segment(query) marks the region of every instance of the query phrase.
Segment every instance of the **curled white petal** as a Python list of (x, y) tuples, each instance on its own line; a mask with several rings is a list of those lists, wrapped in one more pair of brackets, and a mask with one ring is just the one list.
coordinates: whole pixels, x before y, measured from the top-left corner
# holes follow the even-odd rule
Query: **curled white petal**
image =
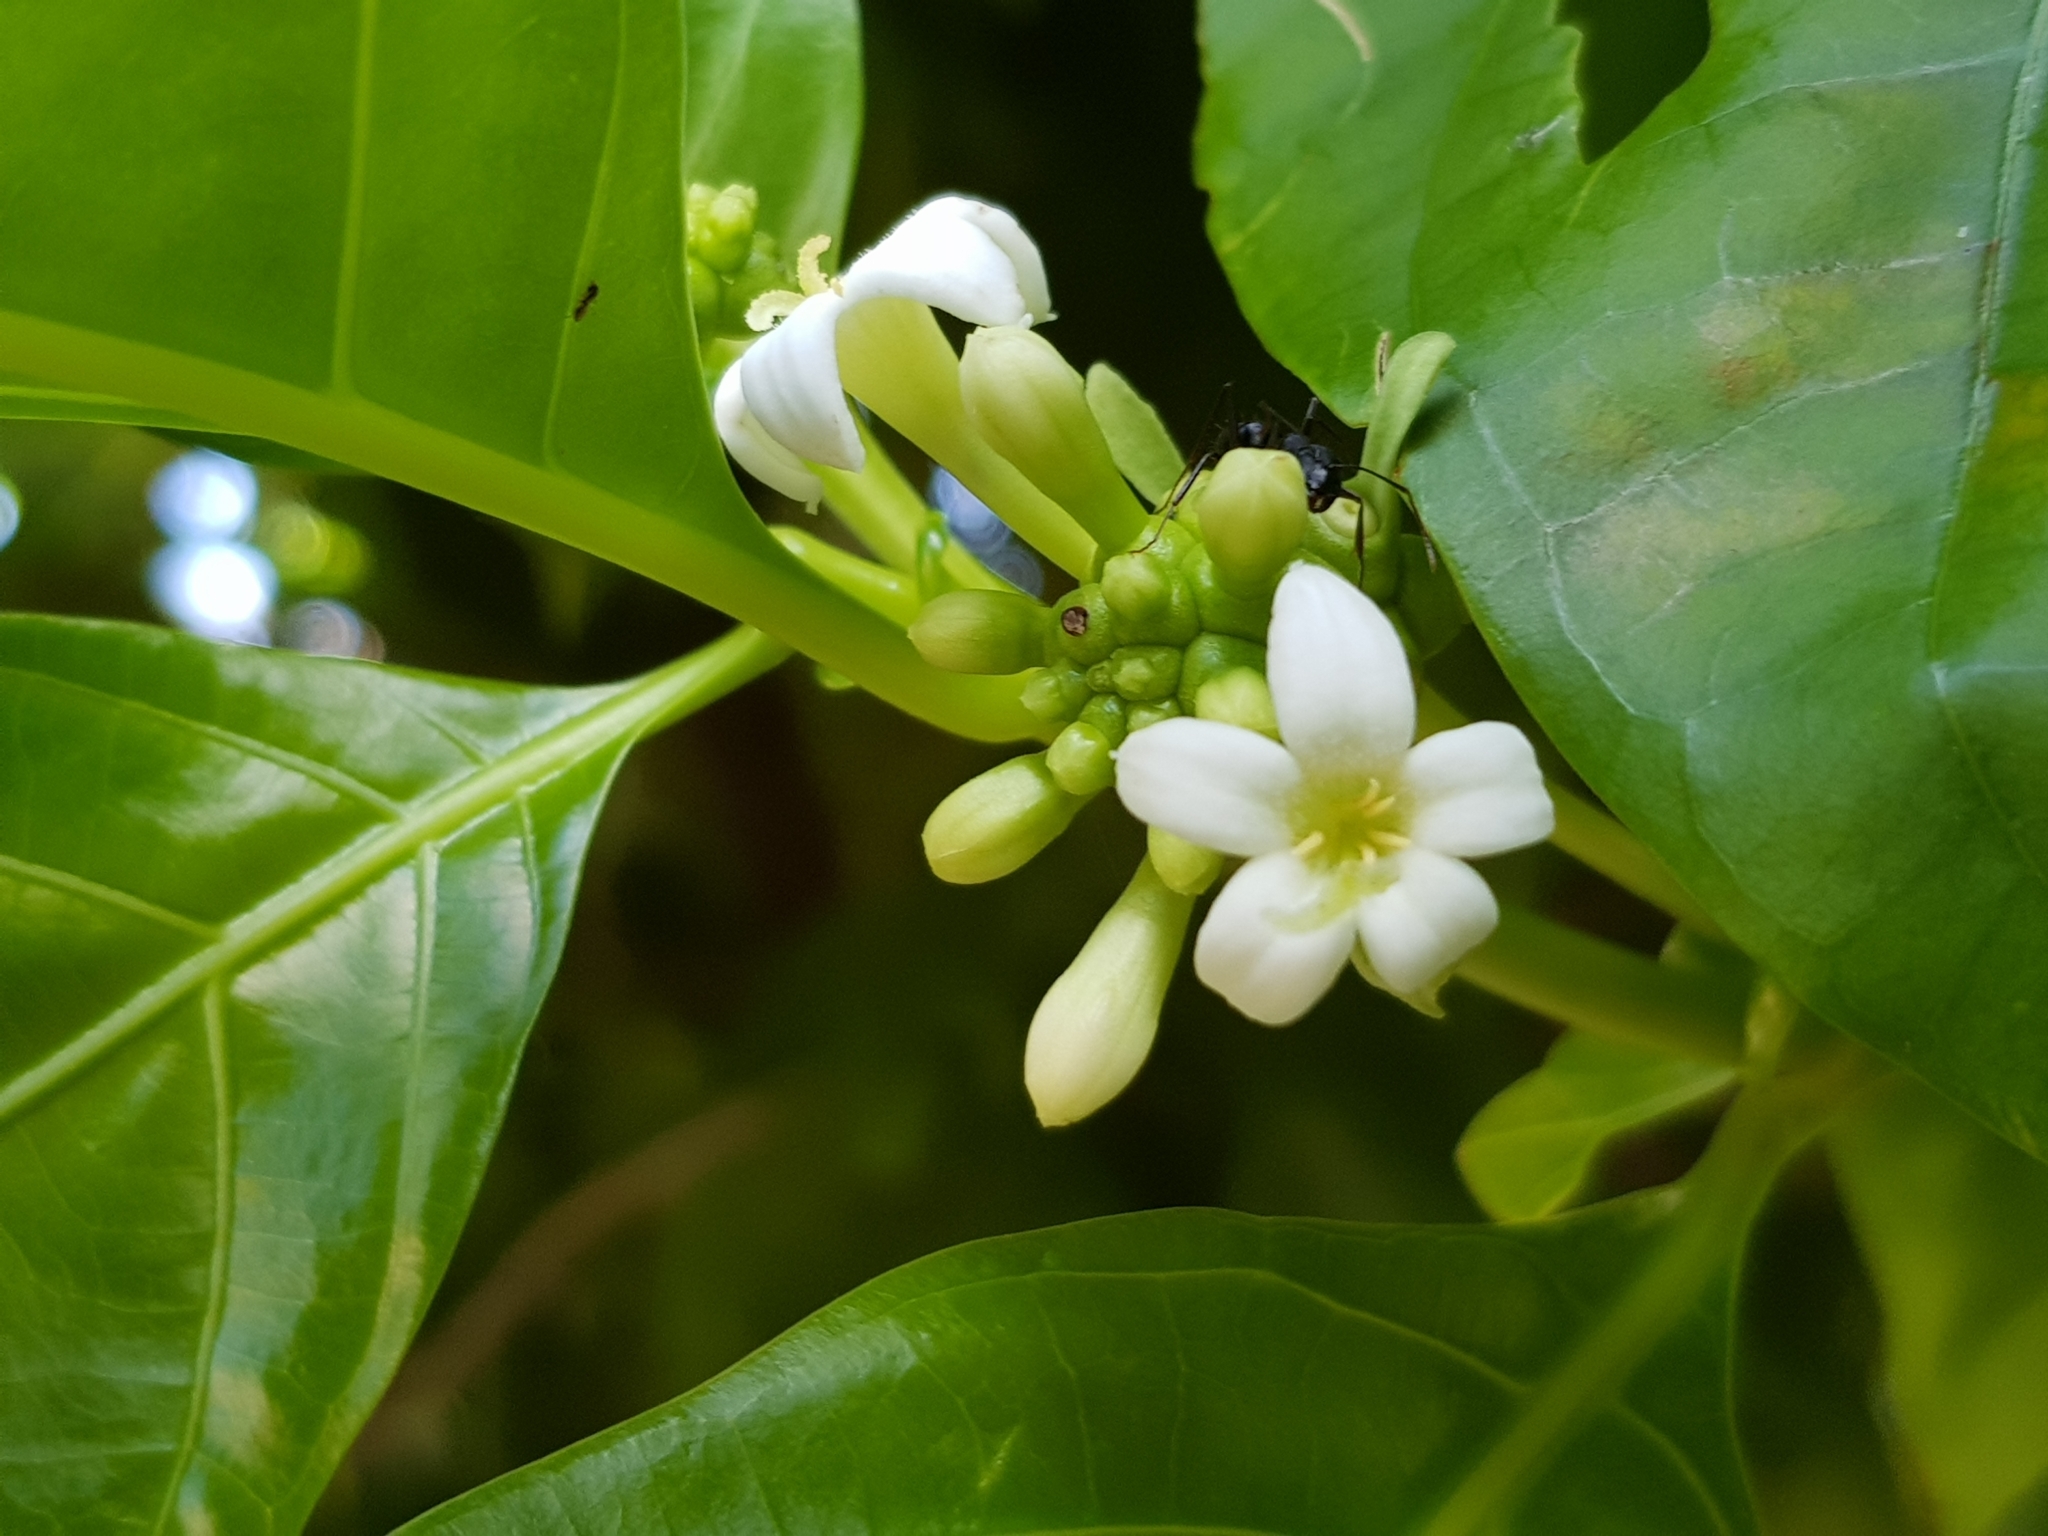
[(848, 303), (886, 297), (916, 300), (982, 326), (1029, 325), (1035, 313), (1022, 286), (1025, 275), (1004, 241), (1030, 249), (1038, 292), (1043, 295), (1044, 275), (1034, 247), (1006, 213), (1001, 222), (987, 217), (1000, 211), (961, 197), (935, 199), (916, 209), (848, 268), (840, 283)]
[(1300, 769), (1284, 747), (1255, 732), (1221, 722), (1179, 717), (1143, 728), (1127, 737), (1117, 753), (1117, 787), (1120, 798), (1135, 817), (1199, 846), (1248, 858), (1287, 847), (1292, 839), (1286, 808), (1301, 782)]
[(1415, 695), (1406, 655), (1394, 627), (1373, 601), (1327, 568), (1304, 563), (1290, 569), (1277, 587), (1269, 630), (1268, 679), (1283, 741), (1309, 774), (1391, 777), (1412, 741), (1415, 727)]
[(1045, 266), (1038, 247), (1009, 210), (978, 200), (960, 197), (945, 197), (933, 201), (952, 206), (957, 215), (981, 229), (1011, 261), (1016, 275), (1016, 284), (1028, 312), (1020, 323), (1030, 325), (1054, 319)]
[(1396, 854), (1393, 883), (1358, 902), (1357, 928), (1371, 963), (1388, 990), (1402, 997), (1427, 996), (1446, 973), (1492, 932), (1498, 921), (1498, 904), (1484, 878), (1459, 860), (1419, 847)]
[(1196, 941), (1194, 959), (1197, 976), (1241, 1012), (1259, 1022), (1278, 1025), (1294, 1022), (1325, 994), (1345, 964), (1358, 933), (1353, 909), (1340, 906), (1332, 914), (1325, 880), (1287, 850), (1255, 858), (1238, 870), (1214, 901)]
[(864, 465), (865, 451), (841, 385), (837, 352), (837, 325), (849, 300), (829, 290), (806, 298), (774, 329), (749, 348), (738, 365), (747, 407), (768, 435), (799, 458), (857, 472)]
[(714, 416), (720, 438), (734, 459), (751, 475), (776, 490), (814, 509), (823, 494), (822, 482), (806, 468), (801, 459), (770, 437), (748, 408), (738, 364), (733, 366), (722, 376), (714, 398)]
[(1519, 729), (1502, 721), (1480, 721), (1424, 739), (1408, 753), (1402, 776), (1416, 806), (1408, 833), (1416, 845), (1458, 857), (1481, 857), (1533, 844), (1549, 836), (1555, 825), (1555, 813), (1531, 744)]

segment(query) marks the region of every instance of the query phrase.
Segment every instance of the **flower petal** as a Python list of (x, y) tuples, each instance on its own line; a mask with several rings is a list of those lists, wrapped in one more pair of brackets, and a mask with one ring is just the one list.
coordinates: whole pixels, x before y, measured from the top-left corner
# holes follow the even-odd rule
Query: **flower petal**
[(1555, 813), (1531, 744), (1521, 730), (1503, 721), (1481, 721), (1426, 738), (1408, 753), (1402, 777), (1415, 805), (1408, 836), (1419, 846), (1459, 858), (1479, 857), (1529, 845), (1547, 838), (1555, 826)]
[(1498, 922), (1498, 905), (1485, 879), (1461, 861), (1417, 846), (1395, 855), (1395, 880), (1386, 888), (1359, 901), (1356, 911), (1358, 931), (1372, 965), (1389, 991), (1399, 996), (1427, 995), (1460, 960), (1490, 934)]
[(837, 352), (837, 326), (848, 300), (830, 290), (807, 298), (773, 330), (752, 345), (739, 362), (746, 406), (771, 438), (803, 459), (855, 472), (864, 465), (865, 451), (841, 386)]
[(955, 212), (985, 233), (1011, 261), (1016, 275), (1016, 283), (1027, 310), (1021, 323), (1027, 326), (1055, 319), (1044, 263), (1038, 247), (1014, 216), (1006, 209), (978, 200), (958, 197), (944, 197), (933, 201), (954, 206)]
[(822, 482), (804, 466), (803, 461), (769, 436), (748, 408), (742, 386), (740, 367), (733, 365), (722, 375), (714, 400), (714, 415), (720, 437), (733, 458), (753, 477), (814, 510), (823, 493)]
[(1196, 975), (1246, 1016), (1266, 1024), (1287, 1024), (1299, 1018), (1325, 994), (1345, 964), (1356, 937), (1354, 910), (1338, 906), (1333, 917), (1326, 916), (1326, 882), (1290, 851), (1281, 851), (1251, 860), (1232, 877), (1211, 906), (1194, 947)]
[[(998, 220), (986, 217), (1001, 212), (963, 198), (945, 197), (921, 205), (851, 265), (840, 283), (849, 304), (882, 297), (911, 299), (941, 309), (971, 323), (986, 326), (1030, 324), (1034, 312), (1021, 286), (1024, 276), (1012, 254), (987, 226), (992, 224), (1009, 239), (1011, 229), (1026, 248), (1030, 243), (1006, 213)], [(1036, 283), (1042, 296), (1044, 281), (1042, 264), (1036, 266)]]
[(1219, 722), (1178, 717), (1132, 732), (1117, 752), (1117, 790), (1126, 807), (1141, 820), (1205, 848), (1246, 858), (1286, 848), (1293, 840), (1286, 809), (1301, 780), (1293, 759), (1282, 746), (1252, 731)]
[(1290, 568), (1277, 587), (1269, 631), (1268, 678), (1283, 742), (1311, 776), (1378, 777), (1389, 781), (1414, 737), (1415, 693), (1405, 652), (1391, 623), (1370, 598), (1325, 567), (1302, 563)]

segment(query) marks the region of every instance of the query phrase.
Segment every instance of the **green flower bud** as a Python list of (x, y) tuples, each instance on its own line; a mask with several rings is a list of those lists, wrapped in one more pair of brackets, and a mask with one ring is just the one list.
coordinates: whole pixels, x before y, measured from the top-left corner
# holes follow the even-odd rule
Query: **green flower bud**
[(1236, 667), (1211, 677), (1195, 690), (1193, 712), (1197, 717), (1235, 725), (1278, 739), (1277, 719), (1269, 685), (1263, 675), (1249, 667)]
[(1054, 779), (1069, 795), (1089, 796), (1109, 787), (1114, 780), (1113, 743), (1101, 730), (1090, 724), (1077, 721), (1065, 728), (1046, 751), (1046, 763)]
[(1266, 651), (1263, 646), (1237, 637), (1204, 633), (1186, 648), (1182, 661), (1179, 689), (1179, 703), (1184, 712), (1195, 715), (1201, 690), (1205, 684), (1234, 670), (1247, 669), (1263, 677)]
[(1099, 730), (1113, 746), (1120, 744), (1127, 732), (1129, 707), (1124, 699), (1112, 692), (1102, 692), (1093, 695), (1079, 713), (1078, 720)]
[(1063, 831), (1086, 800), (1067, 793), (1056, 784), (1042, 753), (1013, 759), (959, 786), (934, 809), (923, 830), (923, 847), (933, 872), (948, 883), (973, 884), (1001, 877), (1024, 865)]
[(753, 249), (754, 227), (758, 209), (758, 194), (753, 187), (737, 184), (716, 190), (702, 184), (692, 184), (686, 196), (687, 243), (689, 251), (721, 276), (733, 276), (744, 266)]
[(1043, 336), (1023, 326), (981, 328), (969, 336), (961, 358), (960, 383), (967, 414), (983, 438), (1040, 490), (1067, 511), (1104, 548), (1121, 549), (1144, 528), (1145, 510), (1125, 483), (1087, 401), (1082, 378)]
[(1180, 570), (1195, 598), (1203, 630), (1261, 642), (1265, 639), (1271, 618), (1271, 588), (1256, 597), (1241, 597), (1225, 589), (1206, 550), (1198, 549), (1187, 558)]
[(1182, 660), (1181, 648), (1165, 645), (1135, 645), (1122, 647), (1113, 653), (1106, 664), (1114, 691), (1132, 702), (1164, 700), (1172, 697), (1179, 682)]
[(1069, 665), (1048, 666), (1032, 676), (1022, 689), (1021, 700), (1026, 710), (1049, 725), (1071, 721), (1089, 701), (1093, 693), (1085, 674), (1078, 668)]
[(719, 334), (722, 328), (721, 309), (724, 299), (724, 285), (716, 273), (700, 259), (693, 255), (686, 258), (688, 288), (697, 337), (701, 343)]
[(1223, 455), (1200, 494), (1197, 512), (1202, 536), (1218, 576), (1226, 590), (1246, 598), (1264, 593), (1298, 552), (1309, 523), (1306, 490), (1300, 464), (1292, 454), (1276, 450), (1238, 448)]
[(1059, 649), (1070, 659), (1085, 666), (1105, 659), (1119, 642), (1110, 607), (1100, 584), (1091, 583), (1070, 593), (1054, 605)]
[(1150, 1051), (1165, 994), (1185, 939), (1193, 899), (1170, 889), (1147, 861), (1091, 935), (1068, 970), (1053, 984), (1033, 1017), (1025, 1049), (1024, 1078), (1040, 1121), (1048, 1127), (1073, 1123), (1102, 1107), (1129, 1085)]
[(1150, 827), (1147, 836), (1148, 858), (1168, 889), (1192, 897), (1204, 893), (1220, 875), (1224, 861), (1222, 855), (1194, 844), (1156, 827)]
[(762, 234), (755, 234), (752, 253), (726, 286), (720, 322), (725, 332), (732, 335), (752, 337), (752, 333), (746, 322), (747, 311), (756, 299), (767, 292), (789, 288), (790, 281), (778, 257), (774, 239)]
[(969, 588), (945, 593), (926, 603), (908, 630), (910, 640), (927, 662), (948, 671), (975, 674), (1012, 674), (1041, 664), (1046, 609), (1021, 593)]
[(1105, 564), (1100, 587), (1115, 619), (1118, 636), (1125, 641), (1185, 645), (1201, 630), (1194, 593), (1168, 561), (1145, 552), (1116, 555)]
[(1181, 715), (1182, 711), (1178, 703), (1172, 698), (1160, 701), (1134, 704), (1129, 707), (1126, 717), (1128, 735), (1167, 719)]

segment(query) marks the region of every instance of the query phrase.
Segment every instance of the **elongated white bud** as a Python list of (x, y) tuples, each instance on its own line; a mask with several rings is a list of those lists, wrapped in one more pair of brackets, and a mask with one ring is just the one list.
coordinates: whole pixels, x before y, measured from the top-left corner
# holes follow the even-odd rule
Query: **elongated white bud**
[(1237, 448), (1225, 454), (1204, 486), (1196, 506), (1202, 534), (1217, 575), (1227, 590), (1244, 595), (1262, 594), (1298, 552), (1308, 525), (1307, 493), (1300, 464), (1292, 454), (1276, 450)]
[(1048, 991), (1033, 1018), (1025, 1050), (1025, 1081), (1041, 1123), (1049, 1127), (1073, 1123), (1100, 1109), (1128, 1086), (1150, 1052), (1164, 996), (1184, 941), (1193, 898), (1169, 890), (1147, 859), (1068, 968)]
[(923, 831), (923, 846), (930, 866), (939, 879), (958, 884), (974, 884), (996, 879), (1021, 867), (1063, 832), (1086, 800), (1063, 791), (1048, 769), (1043, 752), (1010, 760), (960, 785), (935, 808)]
[(1143, 532), (1145, 512), (1119, 472), (1103, 434), (1087, 402), (1083, 380), (1046, 338), (1027, 328), (1006, 326), (981, 329), (969, 335), (961, 360), (960, 384), (968, 416), (982, 436), (1032, 483), (1074, 517), (1103, 549), (1121, 549)]

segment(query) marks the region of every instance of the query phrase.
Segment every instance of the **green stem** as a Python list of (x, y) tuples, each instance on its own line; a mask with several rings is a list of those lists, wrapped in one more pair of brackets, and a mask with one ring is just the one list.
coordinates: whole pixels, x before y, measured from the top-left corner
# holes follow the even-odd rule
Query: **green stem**
[(777, 546), (742, 499), (722, 463), (704, 456), (676, 494), (681, 504), (705, 508), (701, 521), (654, 509), (544, 464), (524, 461), (350, 394), (302, 388), (224, 364), (14, 312), (0, 311), (0, 365), (64, 388), (113, 394), (142, 405), (185, 411), (224, 430), (266, 438), (406, 483), (572, 545), (680, 590), (779, 638), (903, 709), (956, 734), (991, 741), (1029, 738), (1039, 729), (1008, 681), (944, 673), (921, 660), (899, 627), (814, 576)]
[(1695, 1305), (1709, 1284), (1732, 1267), (1761, 1202), (1783, 1164), (1870, 1080), (1875, 1058), (1844, 1041), (1799, 1075), (1752, 1083), (1736, 1098), (1699, 1163), (1676, 1187), (1679, 1203), (1668, 1230), (1642, 1270), (1557, 1368), (1525, 1399), (1510, 1429), (1490, 1448), (1421, 1529), (1421, 1536), (1483, 1536), (1496, 1530), (1588, 1418), (1615, 1402), (1640, 1363)]
[(1556, 810), (1556, 827), (1551, 840), (1559, 849), (1681, 922), (1709, 936), (1722, 937), (1722, 930), (1685, 890), (1657, 856), (1616, 819), (1575, 794), (1552, 783), (1549, 790)]
[(864, 559), (790, 525), (780, 523), (770, 529), (777, 541), (817, 574), (893, 622), (907, 628), (920, 613), (922, 602), (916, 577)]
[[(1698, 905), (1657, 856), (1618, 820), (1571, 791), (1548, 780), (1548, 787), (1557, 815), (1551, 841), (1564, 852), (1689, 927), (1714, 938), (1726, 937), (1711, 917)], [(1422, 736), (1468, 724), (1468, 716), (1418, 677), (1418, 728)]]
[[(863, 470), (856, 472), (813, 466), (826, 489), (825, 503), (881, 563), (913, 576), (917, 571), (919, 544), (927, 528), (932, 525), (933, 514), (865, 423), (858, 424), (867, 452)], [(1008, 587), (950, 535), (943, 558), (944, 571), (963, 587), (1004, 590)]]
[(1743, 996), (1708, 978), (1687, 973), (1517, 907), (1504, 906), (1497, 931), (1459, 964), (1458, 977), (1516, 1004), (1585, 1032), (1720, 1065), (1736, 1065), (1744, 1056)]

